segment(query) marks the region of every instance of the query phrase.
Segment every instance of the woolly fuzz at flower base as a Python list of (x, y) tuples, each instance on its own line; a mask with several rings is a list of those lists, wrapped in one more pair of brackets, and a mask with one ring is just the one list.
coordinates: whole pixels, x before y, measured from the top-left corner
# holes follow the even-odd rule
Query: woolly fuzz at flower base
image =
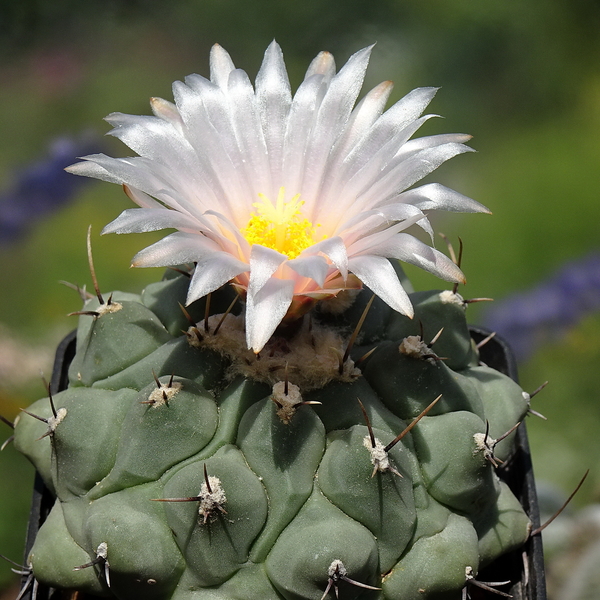
[(420, 116), (438, 90), (418, 87), (384, 112), (393, 83), (383, 82), (357, 102), (372, 48), (360, 50), (337, 72), (332, 54), (321, 52), (311, 63), (303, 81), (293, 97), (280, 47), (274, 41), (268, 48), (253, 86), (244, 70), (236, 69), (228, 53), (216, 44), (210, 56), (210, 80), (195, 74), (173, 84), (175, 104), (155, 97), (150, 101), (155, 116), (132, 116), (114, 112), (108, 118), (113, 134), (140, 156), (114, 159), (102, 154), (88, 156), (69, 171), (123, 185), (128, 196), (141, 208), (125, 210), (104, 232), (127, 233), (173, 228), (179, 230), (135, 255), (133, 266), (168, 266), (196, 262), (187, 297), (188, 304), (231, 281), (245, 296), (246, 344), (258, 353), (282, 321), (300, 318), (316, 301), (365, 284), (395, 310), (412, 317), (412, 306), (388, 258), (410, 262), (450, 282), (464, 282), (462, 272), (446, 256), (404, 231), (414, 224), (433, 235), (427, 215), (432, 210), (488, 212), (482, 205), (444, 186), (432, 183), (409, 189), (445, 161), (472, 149), (464, 145), (469, 135), (447, 134), (410, 139), (430, 115)]

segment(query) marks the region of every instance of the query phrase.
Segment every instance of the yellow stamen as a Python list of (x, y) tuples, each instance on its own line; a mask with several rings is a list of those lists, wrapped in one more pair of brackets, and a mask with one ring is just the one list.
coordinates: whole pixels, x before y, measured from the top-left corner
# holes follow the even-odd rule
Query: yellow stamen
[(245, 237), (250, 244), (258, 244), (275, 250), (287, 256), (291, 259), (295, 258), (304, 250), (315, 243), (316, 226), (302, 216), (301, 208), (304, 203), (299, 200), (300, 194), (295, 195), (289, 202), (285, 202), (285, 189), (281, 186), (275, 206), (265, 194), (259, 194), (260, 202), (252, 204), (256, 210), (252, 214), (247, 226), (242, 232)]

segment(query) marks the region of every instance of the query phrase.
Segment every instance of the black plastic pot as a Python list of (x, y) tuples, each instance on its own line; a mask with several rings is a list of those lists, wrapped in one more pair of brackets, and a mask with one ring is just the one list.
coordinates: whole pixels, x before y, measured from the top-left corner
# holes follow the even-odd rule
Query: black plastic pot
[[(546, 600), (545, 574), (541, 535), (529, 539), (523, 547), (498, 559), (478, 574), (477, 579), (483, 582), (511, 581), (510, 589), (498, 588), (510, 594), (514, 600)], [(512, 457), (497, 470), (499, 477), (505, 481), (519, 500), (532, 521), (534, 529), (539, 526), (539, 512), (525, 422), (517, 430), (515, 451)], [(25, 556), (27, 558), (39, 529), (47, 517), (54, 503), (54, 497), (44, 484), (40, 477), (36, 474), (29, 525), (27, 534)], [(518, 381), (516, 362), (508, 345), (500, 337), (496, 336), (480, 348), (480, 358), (482, 362)], [(75, 354), (75, 332), (71, 332), (60, 344), (57, 349), (50, 387), (52, 394), (64, 390), (68, 384), (68, 368)], [(91, 600), (91, 597), (75, 592), (56, 590), (39, 585), (34, 596), (30, 585), (21, 600)], [(502, 597), (471, 584), (468, 591), (472, 600), (497, 600)], [(471, 335), (476, 344), (486, 338), (490, 332), (481, 328), (471, 327)], [(28, 582), (25, 576), (23, 586)]]
[[(512, 581), (512, 586), (508, 591), (515, 600), (546, 600), (545, 570), (541, 535), (537, 535), (529, 539), (521, 550), (510, 553), (498, 559), (491, 565), (477, 574), (480, 581)], [(532, 464), (525, 422), (517, 428), (515, 454), (497, 470), (498, 476), (507, 483), (524, 508), (532, 522), (533, 530), (539, 526), (539, 511)], [(518, 375), (516, 361), (509, 346), (501, 337), (497, 335), (479, 349), (481, 362), (511, 377), (514, 381), (518, 382)], [(471, 336), (477, 344), (490, 335), (491, 331), (471, 326)], [(471, 589), (473, 598), (497, 598), (501, 597), (493, 594), (478, 596), (476, 591)]]

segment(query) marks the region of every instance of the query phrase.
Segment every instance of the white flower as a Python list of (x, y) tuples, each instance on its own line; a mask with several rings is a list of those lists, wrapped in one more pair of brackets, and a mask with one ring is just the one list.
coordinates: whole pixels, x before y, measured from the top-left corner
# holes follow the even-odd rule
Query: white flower
[(132, 265), (148, 267), (197, 262), (187, 297), (188, 304), (230, 282), (246, 292), (246, 336), (248, 347), (260, 351), (283, 319), (296, 318), (311, 307), (315, 301), (364, 284), (396, 310), (412, 317), (412, 306), (388, 259), (398, 259), (415, 264), (450, 282), (464, 281), (462, 273), (447, 257), (404, 231), (414, 223), (433, 235), (426, 214), (432, 210), (486, 212), (482, 205), (437, 183), (406, 190), (451, 157), (472, 150), (463, 144), (470, 136), (454, 134), (409, 139), (431, 115), (420, 116), (436, 92), (436, 88), (417, 88), (384, 112), (393, 84), (384, 82), (372, 90), (355, 106), (372, 48), (366, 48), (354, 54), (337, 74), (333, 57), (324, 51), (311, 62), (304, 80), (292, 98), (281, 49), (274, 41), (267, 49), (254, 89), (246, 73), (236, 68), (227, 52), (216, 44), (210, 54), (210, 81), (195, 74), (173, 84), (175, 104), (154, 97), (150, 102), (155, 116), (134, 116), (116, 113), (107, 117), (115, 135), (140, 156), (114, 159), (101, 154), (86, 157), (69, 171), (124, 185), (126, 193), (140, 208), (126, 210), (102, 232), (127, 233), (173, 228), (179, 230), (135, 255)]

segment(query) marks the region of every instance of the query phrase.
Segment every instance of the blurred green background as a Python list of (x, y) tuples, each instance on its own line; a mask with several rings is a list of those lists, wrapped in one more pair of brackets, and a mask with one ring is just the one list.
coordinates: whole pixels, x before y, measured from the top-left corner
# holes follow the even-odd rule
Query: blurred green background
[[(148, 115), (150, 96), (171, 98), (170, 83), (192, 72), (208, 75), (208, 52), (214, 42), (222, 44), (253, 79), (268, 43), (275, 37), (283, 48), (293, 87), (297, 87), (310, 60), (322, 48), (332, 51), (339, 67), (355, 50), (377, 41), (365, 86), (367, 90), (386, 78), (395, 81), (394, 101), (416, 86), (442, 86), (430, 109), (446, 119), (429, 121), (420, 133), (468, 132), (478, 153), (458, 157), (437, 171), (432, 178), (480, 201), (492, 210), (494, 215), (450, 215), (436, 220), (436, 229), (465, 242), (463, 267), (470, 281), (464, 290), (465, 297), (490, 296), (499, 301), (513, 292), (537, 285), (566, 262), (600, 250), (600, 4), (595, 0), (342, 0), (290, 2), (279, 0), (101, 0), (0, 0), (0, 193), (11, 189), (22, 167), (45, 156), (52, 141), (60, 136), (101, 135), (109, 129), (101, 118), (114, 111)], [(59, 280), (90, 286), (85, 249), (86, 227), (92, 223), (96, 267), (102, 289), (138, 290), (161, 275), (157, 270), (129, 270), (129, 258), (156, 236), (98, 237), (101, 228), (131, 204), (117, 186), (93, 182), (68, 203), (36, 220), (16, 238), (0, 244), (0, 413), (11, 419), (29, 402), (44, 395), (39, 370), (50, 376), (53, 347), (76, 323), (65, 314), (81, 307), (77, 293), (59, 284)], [(592, 474), (576, 500), (578, 507), (600, 500), (600, 377), (600, 314), (591, 313), (562, 337), (541, 347), (519, 366), (523, 387), (530, 392), (548, 378), (551, 384), (534, 401), (534, 406), (549, 420), (528, 419), (536, 476), (568, 494), (588, 467)], [(31, 468), (9, 445), (0, 455), (0, 552), (20, 562), (32, 480)], [(416, 289), (440, 285), (433, 278), (410, 270)], [(129, 151), (112, 139), (101, 141), (109, 155), (126, 155)], [(480, 304), (468, 307), (471, 322), (482, 321), (485, 308)], [(8, 565), (0, 564), (0, 589), (11, 577)], [(9, 428), (0, 423), (0, 441), (10, 435)]]

